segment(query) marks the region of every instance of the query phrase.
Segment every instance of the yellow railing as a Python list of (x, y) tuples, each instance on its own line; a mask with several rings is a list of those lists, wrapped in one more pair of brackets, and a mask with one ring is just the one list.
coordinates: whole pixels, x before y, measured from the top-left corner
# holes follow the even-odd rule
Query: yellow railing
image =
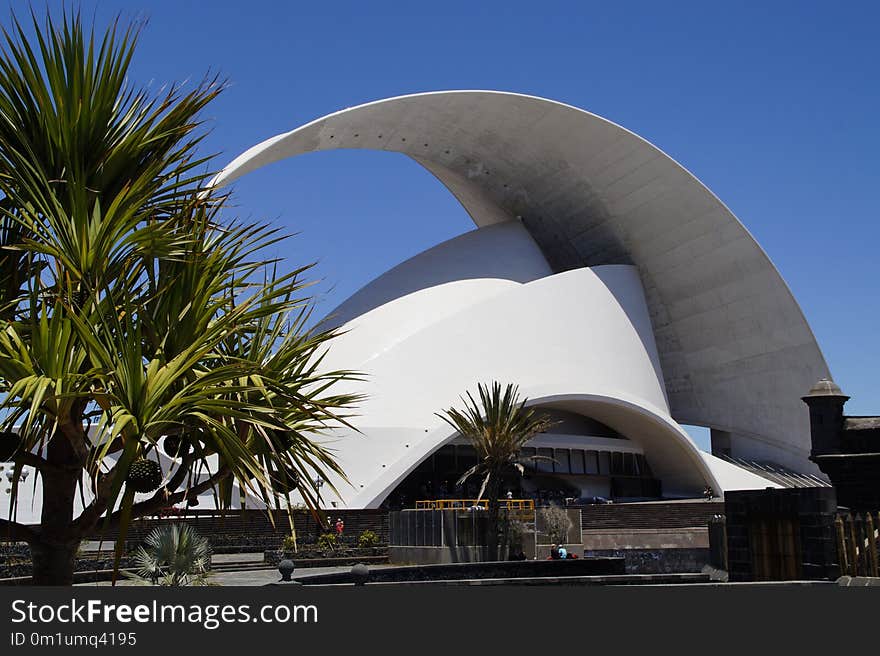
[[(488, 508), (488, 500), (482, 499), (478, 500), (474, 499), (439, 499), (435, 500), (420, 500), (416, 501), (416, 510), (437, 510), (460, 509), (467, 509), (476, 506), (484, 508)], [(499, 499), (500, 507), (510, 510), (534, 510), (535, 506), (533, 499)]]

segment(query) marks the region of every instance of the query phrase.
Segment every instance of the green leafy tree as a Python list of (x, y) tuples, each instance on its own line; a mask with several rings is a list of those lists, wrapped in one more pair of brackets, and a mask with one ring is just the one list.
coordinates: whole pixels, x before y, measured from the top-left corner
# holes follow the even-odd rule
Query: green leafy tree
[(524, 469), (520, 461), (520, 452), (523, 446), (537, 434), (545, 431), (555, 423), (534, 409), (526, 407), (527, 399), (520, 400), (517, 386), (510, 384), (503, 388), (499, 382), (494, 382), (490, 385), (478, 384), (478, 402), (469, 391), (461, 400), (464, 406), (462, 410), (451, 408), (437, 414), (462, 436), (467, 438), (476, 452), (477, 463), (461, 475), (458, 484), (462, 484), (473, 476), (480, 476), (482, 480), (478, 495), (479, 500), (486, 493), (488, 529), (487, 543), (489, 560), (498, 560), (499, 510), (499, 496), (503, 475), (512, 468), (522, 474)]
[[(280, 275), (276, 261), (261, 255), (283, 238), (269, 226), (226, 220), (221, 214), (226, 198), (210, 186), (208, 162), (196, 153), (203, 136), (199, 115), (223, 86), (210, 79), (187, 90), (175, 85), (157, 95), (131, 85), (128, 70), (141, 26), (111, 26), (101, 37), (84, 27), (77, 13), (55, 21), (48, 12), (44, 21), (33, 15), (27, 29), (13, 17), (0, 52), (0, 428), (16, 435), (14, 491), (23, 465), (36, 468), (43, 499), (40, 525), (27, 527), (11, 518), (0, 519), (0, 538), (30, 543), (36, 584), (71, 584), (77, 545), (96, 530), (118, 529), (117, 560), (130, 521), (212, 490), (221, 506), (232, 503), (233, 481), (273, 506), (295, 489), (313, 509), (318, 495), (311, 481), (345, 475), (312, 433), (344, 421), (357, 396), (335, 392), (337, 382), (353, 377), (349, 371), (322, 371), (321, 359), (335, 333), (307, 330), (311, 302), (302, 279), (307, 267)], [(156, 452), (160, 439), (177, 439), (179, 456), (169, 470), (161, 470)], [(85, 508), (75, 516), (74, 501), (81, 494)]]

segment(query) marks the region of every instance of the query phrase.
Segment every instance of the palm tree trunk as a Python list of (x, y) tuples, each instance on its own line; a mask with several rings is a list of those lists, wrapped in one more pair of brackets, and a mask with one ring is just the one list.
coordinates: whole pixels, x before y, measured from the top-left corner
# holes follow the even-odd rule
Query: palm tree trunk
[(52, 544), (41, 541), (30, 544), (33, 565), (32, 570), (33, 584), (40, 586), (68, 586), (73, 584), (73, 576), (75, 569), (76, 556), (80, 541), (75, 541), (62, 544)]
[(47, 460), (55, 466), (41, 471), (43, 499), (41, 514), (41, 523), (37, 540), (30, 543), (33, 566), (33, 581), (35, 585), (72, 585), (76, 555), (79, 545), (79, 535), (72, 525), (74, 500), (81, 472), (77, 456), (67, 439), (61, 435), (55, 435), (49, 442), (47, 450)]

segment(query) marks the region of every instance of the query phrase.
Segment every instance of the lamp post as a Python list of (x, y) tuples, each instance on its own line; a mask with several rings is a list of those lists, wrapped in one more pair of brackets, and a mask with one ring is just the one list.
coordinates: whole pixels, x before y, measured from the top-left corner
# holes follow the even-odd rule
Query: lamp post
[(317, 502), (320, 509), (321, 504), (321, 489), (325, 482), (322, 478), (318, 477), (318, 478), (314, 479), (313, 483), (315, 488), (317, 492)]

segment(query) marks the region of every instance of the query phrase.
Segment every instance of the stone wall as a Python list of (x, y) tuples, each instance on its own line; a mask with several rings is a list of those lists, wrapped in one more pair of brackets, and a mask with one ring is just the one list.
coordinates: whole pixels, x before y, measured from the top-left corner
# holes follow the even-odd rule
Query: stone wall
[(626, 574), (633, 574), (699, 573), (704, 567), (710, 563), (710, 553), (708, 548), (648, 548), (644, 549), (609, 549), (585, 550), (584, 554), (585, 558), (611, 557), (619, 557), (624, 559)]
[[(817, 580), (836, 579), (839, 575), (833, 523), (837, 507), (837, 499), (833, 488), (791, 488), (726, 492), (725, 501), (729, 576), (731, 581), (776, 580), (804, 579)], [(785, 537), (787, 531), (794, 532), (791, 540)], [(780, 541), (786, 544), (782, 547), (775, 547)]]

